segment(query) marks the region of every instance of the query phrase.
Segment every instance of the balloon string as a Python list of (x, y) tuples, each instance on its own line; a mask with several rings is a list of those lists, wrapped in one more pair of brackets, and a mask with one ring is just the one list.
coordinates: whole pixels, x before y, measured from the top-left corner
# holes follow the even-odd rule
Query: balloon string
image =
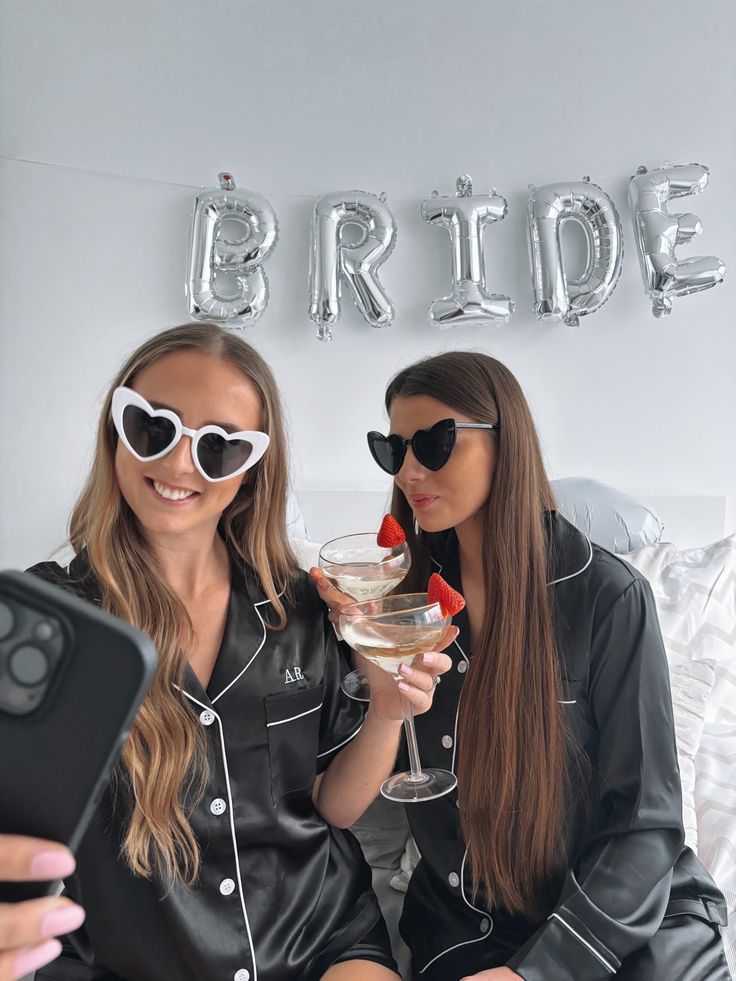
[[(136, 184), (154, 184), (187, 189), (198, 191), (209, 185), (197, 185), (166, 180), (159, 178), (143, 177), (85, 168), (46, 161), (0, 154), (0, 160), (19, 163), (93, 177), (101, 178)], [(313, 201), (317, 195), (279, 193), (272, 196), (277, 197), (295, 198)]]
[[(198, 185), (152, 177), (143, 177), (116, 173), (9, 155), (0, 153), (0, 160), (40, 167), (93, 177), (135, 184), (153, 184), (198, 191), (208, 186), (214, 186), (214, 179), (211, 185)], [(635, 174), (610, 173), (603, 175), (591, 177), (591, 182), (602, 186), (605, 191), (607, 181), (620, 180)], [(313, 201), (321, 194), (302, 194), (278, 192), (267, 192), (265, 196)], [(502, 195), (521, 194), (528, 195), (530, 184), (505, 190), (502, 185), (496, 192)], [(547, 183), (556, 184), (582, 180), (582, 175), (577, 177), (540, 181), (537, 187)], [(476, 181), (476, 194), (490, 193), (480, 183)], [(440, 194), (452, 195), (452, 182), (448, 177), (447, 190), (441, 190)], [(732, 196), (721, 201), (725, 204), (733, 202), (736, 198)], [(390, 198), (396, 200), (405, 196), (391, 194)], [(677, 165), (680, 161), (668, 162), (667, 165)], [(666, 164), (653, 165), (650, 169)], [(495, 187), (500, 187), (497, 181)]]

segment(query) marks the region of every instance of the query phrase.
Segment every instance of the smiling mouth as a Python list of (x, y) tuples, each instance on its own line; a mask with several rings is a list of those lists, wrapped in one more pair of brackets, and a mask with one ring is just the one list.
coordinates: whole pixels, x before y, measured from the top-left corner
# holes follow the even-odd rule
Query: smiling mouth
[(184, 501), (191, 500), (200, 495), (199, 492), (191, 490), (187, 488), (177, 487), (146, 476), (145, 481), (157, 498), (172, 503), (179, 503)]

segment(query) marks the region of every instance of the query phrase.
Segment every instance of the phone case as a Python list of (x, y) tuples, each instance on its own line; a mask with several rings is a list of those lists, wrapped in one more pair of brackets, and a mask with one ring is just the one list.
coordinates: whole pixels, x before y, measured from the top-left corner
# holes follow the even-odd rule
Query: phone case
[[(75, 851), (120, 755), (125, 739), (156, 671), (157, 655), (148, 637), (112, 615), (56, 586), (27, 573), (0, 572), (0, 833), (29, 835), (62, 842)], [(0, 883), (0, 901), (19, 900), (49, 893), (53, 883)]]

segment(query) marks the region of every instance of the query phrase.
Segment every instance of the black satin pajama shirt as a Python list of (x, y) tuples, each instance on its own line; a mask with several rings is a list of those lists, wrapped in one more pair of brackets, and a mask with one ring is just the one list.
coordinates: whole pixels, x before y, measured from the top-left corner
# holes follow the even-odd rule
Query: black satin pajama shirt
[[(603, 981), (613, 976), (631, 981), (729, 981), (718, 927), (727, 921), (723, 898), (695, 855), (683, 843), (681, 796), (667, 664), (651, 590), (645, 579), (620, 559), (592, 543), (554, 511), (545, 517), (555, 565), (553, 580), (556, 641), (562, 660), (562, 706), (590, 763), (592, 779), (569, 829), (568, 871), (559, 899), (544, 923), (534, 924), (486, 903), (482, 892), (473, 898), (465, 847), (460, 830), (457, 793), (406, 808), (422, 859), (411, 878), (400, 930), (412, 950), (415, 981), (451, 981), (505, 964), (527, 981)], [(464, 612), (454, 619), (461, 632), (449, 652), (455, 662), (437, 690), (431, 711), (415, 719), (422, 764), (454, 770), (456, 765), (458, 703), (471, 657), (468, 619)], [(436, 536), (435, 564), (450, 583), (462, 592), (455, 533)]]
[[(223, 641), (208, 688), (205, 692), (189, 667), (182, 698), (209, 741), (209, 775), (205, 794), (189, 819), (203, 852), (200, 879), (193, 888), (133, 876), (120, 852), (128, 812), (120, 795), (105, 794), (79, 850), (77, 873), (66, 882), (66, 894), (86, 908), (87, 920), (60, 958), (37, 975), (45, 979), (125, 979), (129, 981), (314, 981), (347, 951), (391, 965), (391, 954), (368, 868), (351, 833), (330, 827), (315, 809), (311, 796), (314, 779), (359, 731), (363, 707), (341, 694), (340, 679), (350, 668), (342, 654), (322, 602), (307, 575), (301, 576), (285, 630), (265, 630), (271, 606), (252, 574), (235, 570)], [(82, 588), (75, 582), (85, 570), (77, 559), (69, 572), (49, 563), (30, 570), (94, 600), (94, 587)]]

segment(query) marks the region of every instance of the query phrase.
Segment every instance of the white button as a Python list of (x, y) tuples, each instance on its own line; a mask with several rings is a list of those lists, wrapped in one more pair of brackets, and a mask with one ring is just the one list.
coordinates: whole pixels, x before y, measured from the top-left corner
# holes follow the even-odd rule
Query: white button
[(453, 887), (458, 887), (460, 880), (458, 874), (452, 871), (448, 876), (448, 880), (449, 884)]
[(226, 878), (220, 884), (219, 888), (222, 895), (226, 896), (231, 895), (235, 888), (235, 884), (232, 879)]
[(442, 746), (446, 749), (452, 748), (453, 744), (453, 738), (449, 735), (444, 735), (441, 740)]
[(215, 721), (215, 717), (214, 713), (209, 710), (204, 710), (199, 717), (203, 725), (207, 726), (211, 725)]
[(490, 922), (487, 918), (483, 918), (480, 923), (480, 930), (484, 934), (488, 932), (490, 926)]
[(216, 815), (222, 815), (226, 810), (226, 804), (224, 800), (219, 798), (216, 798), (211, 802), (210, 807), (211, 812)]
[(250, 977), (250, 972), (246, 969), (239, 969), (234, 976), (234, 981), (249, 981)]
[(458, 672), (462, 674), (466, 672), (468, 665), (465, 660), (462, 660), (458, 663), (457, 668)]

